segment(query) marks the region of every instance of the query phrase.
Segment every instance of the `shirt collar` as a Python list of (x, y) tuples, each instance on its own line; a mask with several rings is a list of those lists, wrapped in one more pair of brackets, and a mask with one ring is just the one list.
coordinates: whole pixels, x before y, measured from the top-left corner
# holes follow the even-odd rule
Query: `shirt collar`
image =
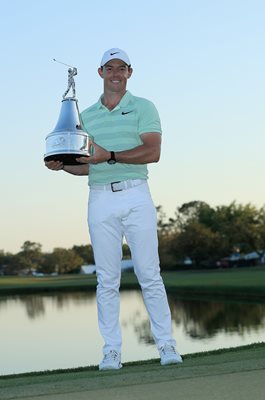
[[(117, 110), (120, 108), (128, 107), (127, 106), (132, 97), (132, 94), (128, 91), (126, 91), (126, 92), (117, 105), (112, 111)], [(102, 94), (99, 99), (97, 103), (97, 109), (106, 109), (106, 108), (102, 103), (103, 94)]]

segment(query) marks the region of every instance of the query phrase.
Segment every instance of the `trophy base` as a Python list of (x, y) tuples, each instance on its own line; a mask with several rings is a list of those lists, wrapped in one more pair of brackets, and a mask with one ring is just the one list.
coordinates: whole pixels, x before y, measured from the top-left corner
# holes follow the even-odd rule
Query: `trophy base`
[(76, 158), (83, 157), (88, 157), (90, 156), (74, 153), (70, 153), (68, 154), (57, 154), (46, 156), (44, 159), (44, 161), (59, 161), (63, 163), (65, 165), (79, 165), (84, 164), (77, 161), (76, 162)]

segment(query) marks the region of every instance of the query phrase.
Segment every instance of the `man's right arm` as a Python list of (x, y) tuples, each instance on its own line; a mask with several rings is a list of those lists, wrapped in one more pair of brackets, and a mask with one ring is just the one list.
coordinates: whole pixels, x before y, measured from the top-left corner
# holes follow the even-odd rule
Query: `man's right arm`
[(62, 170), (70, 174), (80, 176), (88, 175), (89, 171), (89, 166), (88, 164), (72, 165), (63, 165), (63, 163), (59, 161), (46, 161), (45, 164), (47, 168), (52, 170), (57, 171)]

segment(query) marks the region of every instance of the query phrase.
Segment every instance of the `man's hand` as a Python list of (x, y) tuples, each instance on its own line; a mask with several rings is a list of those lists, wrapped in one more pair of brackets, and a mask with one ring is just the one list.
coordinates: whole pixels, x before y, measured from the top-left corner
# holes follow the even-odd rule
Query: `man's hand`
[(77, 161), (81, 163), (92, 164), (96, 164), (100, 163), (105, 162), (110, 158), (110, 151), (109, 151), (98, 145), (90, 140), (90, 149), (92, 146), (92, 155), (89, 157), (80, 157), (76, 158)]
[[(88, 165), (83, 163), (79, 165), (64, 165), (62, 162), (58, 161), (46, 161), (45, 163), (46, 167), (52, 170), (57, 171), (62, 170), (67, 173), (74, 175), (81, 176), (88, 175), (89, 173), (89, 167)], [(85, 159), (88, 157), (79, 157)]]
[(62, 162), (58, 161), (45, 161), (45, 166), (49, 169), (57, 171), (60, 170), (64, 169), (64, 166)]

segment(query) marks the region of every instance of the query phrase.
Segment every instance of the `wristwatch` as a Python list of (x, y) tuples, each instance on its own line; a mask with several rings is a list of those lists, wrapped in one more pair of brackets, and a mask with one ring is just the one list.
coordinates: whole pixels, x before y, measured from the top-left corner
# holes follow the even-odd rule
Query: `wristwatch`
[(107, 163), (113, 165), (111, 164), (115, 164), (116, 163), (115, 152), (113, 151), (110, 152), (111, 156), (110, 159), (107, 160)]

